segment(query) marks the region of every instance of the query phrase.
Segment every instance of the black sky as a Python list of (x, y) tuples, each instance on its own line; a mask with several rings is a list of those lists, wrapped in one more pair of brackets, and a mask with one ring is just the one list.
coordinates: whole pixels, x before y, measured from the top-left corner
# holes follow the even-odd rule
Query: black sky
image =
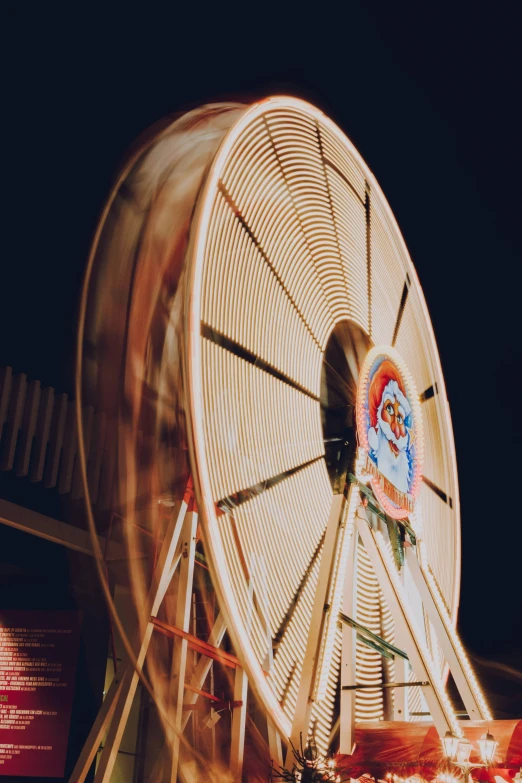
[[(473, 655), (522, 671), (522, 521), (520, 498), (522, 439), (521, 234), (522, 128), (520, 101), (522, 92), (521, 19), (517, 4), (353, 3), (280, 4), (204, 5), (146, 4), (107, 9), (73, 3), (61, 10), (42, 4), (18, 5), (16, 12), (4, 12), (2, 190), (6, 199), (1, 274), (0, 361), (63, 391), (71, 391), (73, 351), (79, 288), (92, 232), (118, 163), (135, 137), (159, 118), (206, 101), (224, 98), (249, 99), (273, 93), (291, 93), (314, 102), (333, 118), (356, 144), (378, 179), (399, 222), (423, 286), (437, 336), (454, 423), (461, 489), (463, 554), (460, 630)], [(515, 713), (522, 703), (522, 677), (482, 665), (499, 718)]]

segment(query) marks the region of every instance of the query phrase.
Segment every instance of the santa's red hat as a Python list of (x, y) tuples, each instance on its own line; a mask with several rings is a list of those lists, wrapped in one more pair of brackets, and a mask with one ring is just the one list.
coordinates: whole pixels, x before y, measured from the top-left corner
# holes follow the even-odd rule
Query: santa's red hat
[(370, 384), (368, 396), (368, 400), (370, 420), (371, 427), (375, 427), (378, 419), (378, 410), (382, 400), (383, 393), (390, 381), (395, 381), (397, 384), (401, 393), (406, 397), (406, 394), (403, 381), (395, 365), (390, 361), (385, 359), (381, 364), (375, 373)]

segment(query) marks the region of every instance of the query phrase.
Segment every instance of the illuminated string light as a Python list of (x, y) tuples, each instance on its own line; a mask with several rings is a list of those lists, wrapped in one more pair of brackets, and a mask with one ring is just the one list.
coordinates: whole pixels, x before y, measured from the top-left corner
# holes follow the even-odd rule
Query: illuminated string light
[(445, 604), (443, 600), (438, 586), (429, 568), (421, 566), (422, 572), (429, 586), (432, 595), (436, 604), (438, 612), (447, 632), (451, 639), (454, 646), (458, 652), (460, 660), (464, 668), (469, 685), (481, 709), (483, 716), (482, 720), (492, 720), (493, 718), (485, 699), (463, 646), (452, 624)]
[(328, 602), (330, 608), (326, 625), (319, 667), (319, 674), (315, 697), (316, 701), (321, 701), (325, 698), (329, 679), (331, 675), (330, 671), (334, 654), (337, 653), (337, 659), (340, 652), (339, 613), (341, 609), (346, 568), (352, 538), (354, 534), (354, 516), (358, 501), (357, 492), (351, 492), (348, 502), (345, 507), (342, 523), (341, 535), (338, 550), (338, 556)]
[[(415, 629), (415, 636), (417, 644), (423, 656), (425, 665), (429, 678), (430, 684), (436, 693), (439, 703), (443, 704), (445, 716), (454, 734), (459, 737), (463, 736), (461, 728), (454, 713), (453, 708), (446, 694), (444, 686), (441, 679), (436, 670), (432, 660), (432, 656), (427, 646), (424, 642), (420, 629), (416, 628), (415, 618), (409, 614), (408, 619), (409, 624)], [(402, 602), (404, 607), (408, 606), (403, 586), (398, 577), (393, 560), (390, 554), (384, 538), (380, 531), (376, 531), (375, 536), (379, 550), (383, 559), (387, 562), (388, 572), (393, 583), (394, 589), (398, 595), (402, 595)]]

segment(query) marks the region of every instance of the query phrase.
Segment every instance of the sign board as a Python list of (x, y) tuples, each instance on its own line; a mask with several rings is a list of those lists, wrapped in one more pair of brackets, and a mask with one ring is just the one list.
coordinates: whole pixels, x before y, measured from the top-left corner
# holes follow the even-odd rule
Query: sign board
[(358, 439), (364, 458), (363, 470), (371, 477), (372, 489), (387, 514), (395, 519), (404, 519), (413, 511), (422, 478), (423, 445), (422, 421), (418, 394), (413, 380), (403, 360), (395, 349), (386, 346), (373, 348), (366, 356), (360, 375), (357, 393), (356, 410)]
[(64, 772), (73, 699), (81, 620), (80, 613), (72, 611), (36, 611), (0, 610), (0, 776), (62, 777)]

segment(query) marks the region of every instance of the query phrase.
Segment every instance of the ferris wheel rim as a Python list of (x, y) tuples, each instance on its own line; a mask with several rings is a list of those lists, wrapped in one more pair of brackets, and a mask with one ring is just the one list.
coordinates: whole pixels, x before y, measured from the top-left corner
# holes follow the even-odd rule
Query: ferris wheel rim
[[(209, 468), (202, 422), (204, 417), (202, 396), (200, 326), (203, 258), (210, 220), (214, 194), (221, 174), (234, 144), (251, 121), (271, 109), (295, 109), (320, 120), (348, 149), (363, 171), (372, 190), (376, 193), (401, 245), (408, 272), (419, 296), (426, 326), (434, 346), (436, 342), (427, 306), (419, 279), (394, 215), (375, 177), (356, 148), (336, 124), (321, 111), (306, 101), (288, 96), (275, 96), (258, 102), (247, 108), (225, 135), (215, 155), (197, 201), (187, 254), (188, 272), (185, 300), (186, 336), (184, 343), (184, 380), (187, 405), (187, 428), (189, 451), (205, 542), (209, 549), (211, 574), (234, 644), (255, 690), (261, 695), (274, 723), (283, 736), (289, 736), (291, 725), (275, 694), (267, 684), (265, 674), (248, 640), (248, 636), (239, 612), (230, 577), (226, 568), (219, 568), (217, 564), (225, 561), (225, 552), (217, 527), (215, 503), (210, 487)], [(433, 356), (441, 385), (439, 392), (448, 424), (447, 430), (454, 483), (454, 511), (456, 515), (454, 527), (454, 550), (455, 586), (451, 616), (455, 624), (459, 598), (461, 537), (456, 458), (452, 426), (439, 353), (436, 349)]]

